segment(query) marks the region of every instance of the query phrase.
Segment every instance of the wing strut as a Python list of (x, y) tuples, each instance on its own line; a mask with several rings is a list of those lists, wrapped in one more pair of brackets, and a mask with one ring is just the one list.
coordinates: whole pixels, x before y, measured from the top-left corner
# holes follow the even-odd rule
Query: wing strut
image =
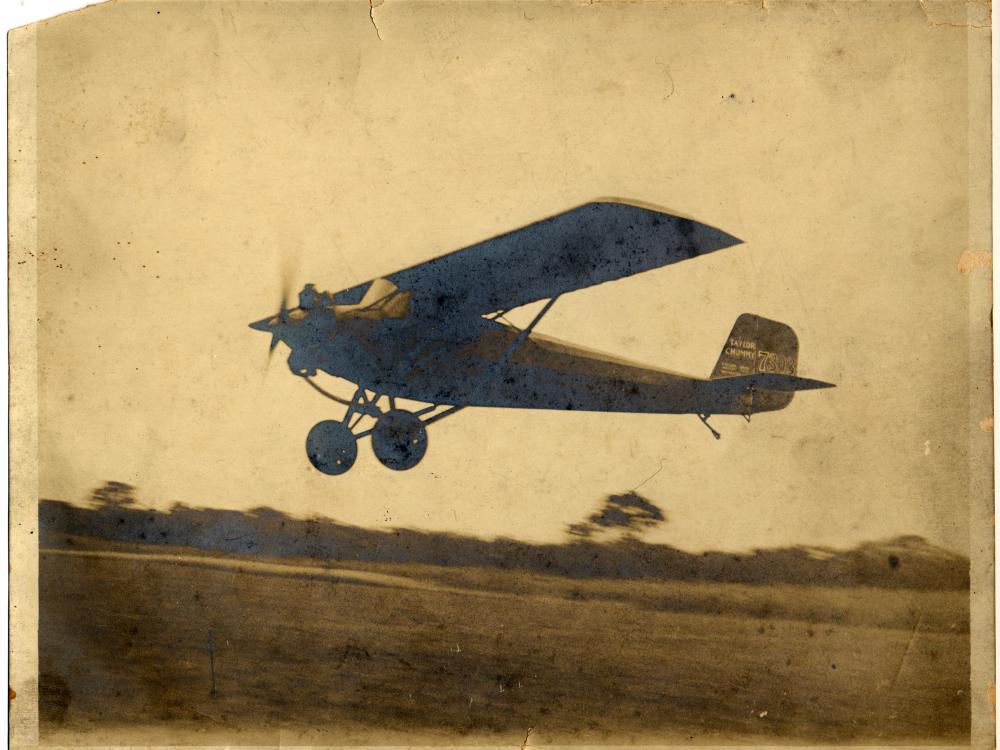
[(528, 337), (535, 326), (552, 307), (560, 295), (556, 295), (550, 298), (527, 327), (523, 329), (512, 343), (504, 354), (496, 363), (498, 366), (506, 363)]

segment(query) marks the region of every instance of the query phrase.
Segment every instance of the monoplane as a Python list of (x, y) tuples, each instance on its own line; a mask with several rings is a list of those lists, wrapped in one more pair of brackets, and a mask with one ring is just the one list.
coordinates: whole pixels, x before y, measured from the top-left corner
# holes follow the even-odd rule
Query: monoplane
[[(607, 201), (587, 204), (439, 257), (335, 293), (321, 292), (308, 283), (299, 294), (298, 304), (249, 325), (271, 335), (271, 351), (281, 341), (291, 349), (288, 367), (316, 390), (347, 408), (342, 419), (321, 421), (312, 428), (305, 443), (311, 465), (325, 474), (342, 475), (356, 462), (358, 440), (369, 435), (376, 458), (394, 471), (411, 469), (423, 459), (428, 445), (427, 426), (466, 407), (483, 407), (697, 415), (717, 440), (721, 435), (707, 422), (712, 415), (739, 415), (749, 421), (752, 415), (786, 408), (796, 391), (830, 387), (830, 383), (797, 376), (798, 340), (790, 326), (749, 312), (738, 317), (708, 378), (687, 376), (579, 347), (536, 333), (534, 329), (563, 294), (700, 257), (742, 243), (736, 237), (691, 219), (628, 203)], [(319, 371), (352, 382), (355, 391), (349, 400), (328, 392), (313, 379)], [(504, 318), (512, 309), (544, 300), (544, 304), (523, 329)], [(396, 399), (424, 404), (416, 409), (401, 408)]]

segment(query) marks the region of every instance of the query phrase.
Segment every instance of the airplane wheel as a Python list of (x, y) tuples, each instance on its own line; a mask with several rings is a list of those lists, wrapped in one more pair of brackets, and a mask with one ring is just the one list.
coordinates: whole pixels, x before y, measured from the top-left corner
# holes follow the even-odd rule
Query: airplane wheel
[(378, 419), (371, 436), (373, 450), (378, 460), (387, 468), (397, 471), (403, 471), (415, 467), (421, 460), (426, 452), (428, 441), (426, 428), (419, 418), (409, 411), (395, 409), (381, 415)]
[(354, 464), (357, 454), (356, 438), (346, 425), (339, 421), (327, 420), (318, 423), (311, 429), (307, 437), (306, 445), (308, 458), (316, 469), (328, 475), (339, 475), (348, 471)]

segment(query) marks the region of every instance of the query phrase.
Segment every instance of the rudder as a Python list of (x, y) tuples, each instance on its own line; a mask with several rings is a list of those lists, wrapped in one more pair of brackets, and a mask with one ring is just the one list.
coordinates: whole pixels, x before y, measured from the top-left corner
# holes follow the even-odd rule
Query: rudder
[(792, 328), (787, 325), (752, 314), (744, 313), (738, 317), (710, 377), (714, 380), (761, 373), (795, 375), (797, 370), (798, 340)]

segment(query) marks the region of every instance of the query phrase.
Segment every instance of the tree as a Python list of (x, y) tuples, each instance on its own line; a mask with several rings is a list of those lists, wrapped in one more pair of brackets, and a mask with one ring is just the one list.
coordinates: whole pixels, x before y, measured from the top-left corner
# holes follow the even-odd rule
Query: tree
[(614, 530), (622, 531), (627, 538), (648, 529), (654, 527), (667, 520), (666, 514), (658, 507), (650, 501), (633, 491), (629, 491), (624, 494), (608, 496), (602, 509), (589, 516), (585, 521), (569, 525), (568, 531), (572, 536), (589, 537), (596, 533)]
[(107, 481), (103, 486), (93, 491), (90, 500), (91, 504), (98, 508), (115, 508), (130, 507), (138, 504), (133, 494), (137, 488), (129, 484), (116, 481)]

